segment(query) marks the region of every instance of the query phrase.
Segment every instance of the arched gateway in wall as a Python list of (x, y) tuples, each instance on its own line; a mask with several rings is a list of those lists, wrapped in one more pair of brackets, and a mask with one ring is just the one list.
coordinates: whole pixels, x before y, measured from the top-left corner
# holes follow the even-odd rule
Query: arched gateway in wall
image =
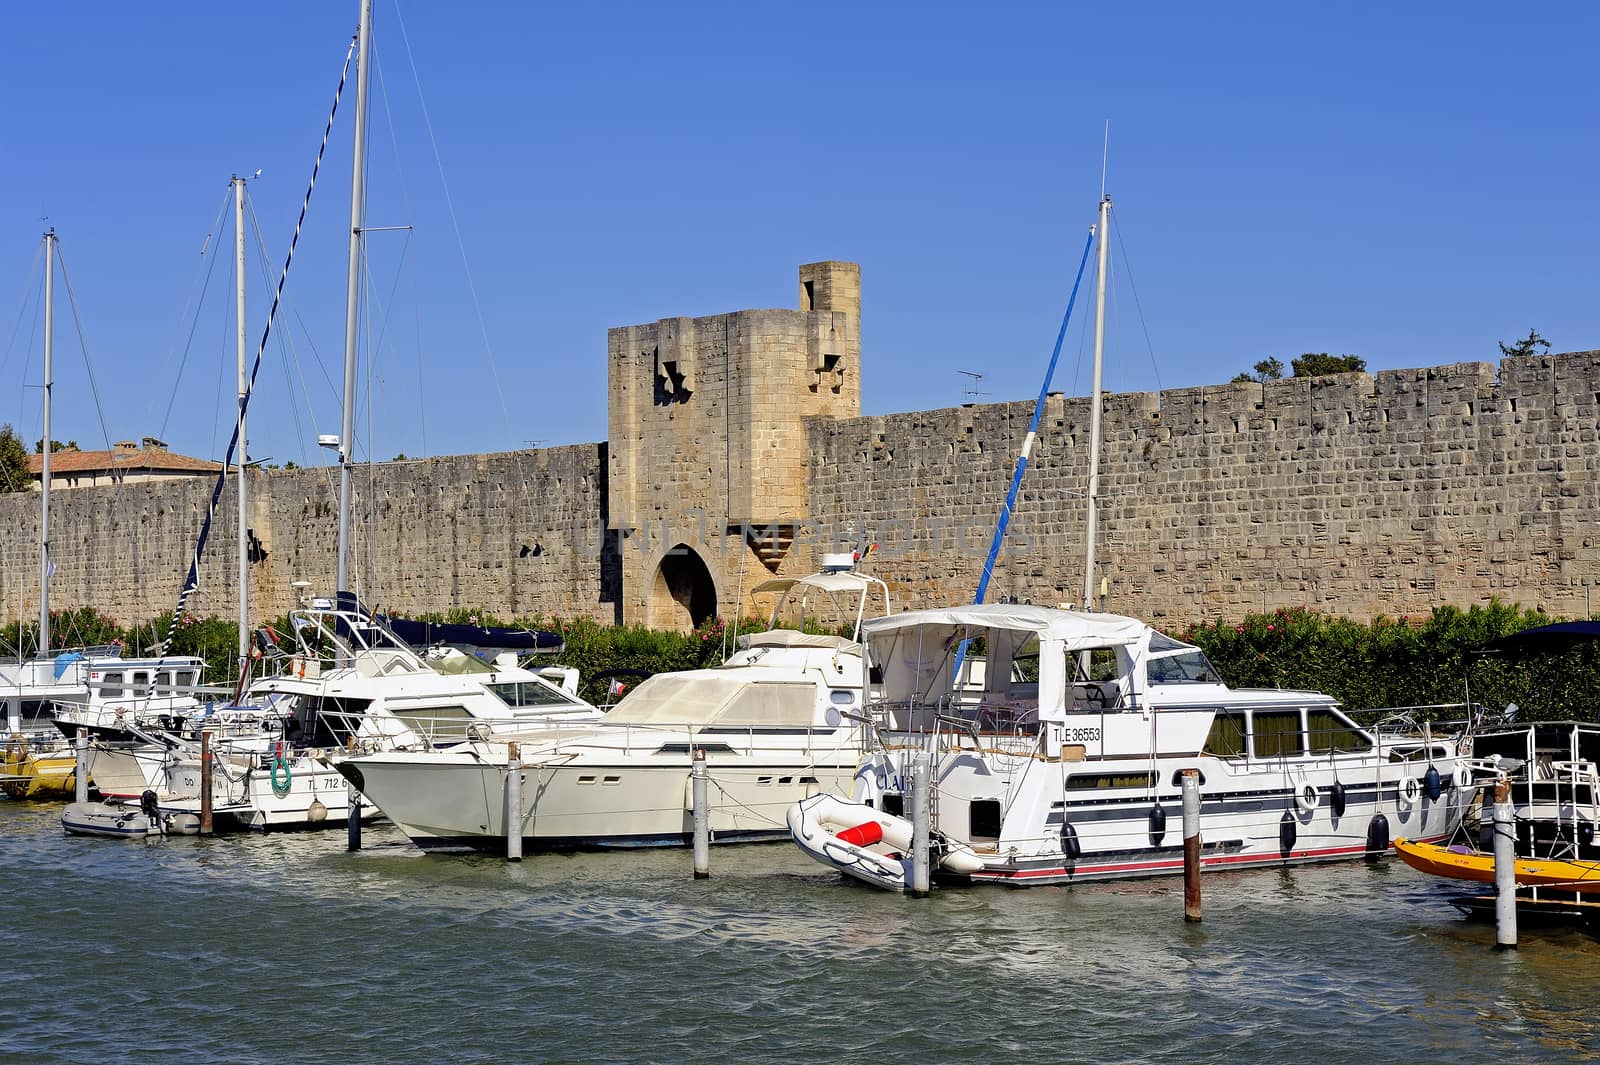
[(679, 543), (664, 555), (657, 567), (647, 608), (647, 625), (653, 628), (687, 631), (715, 617), (717, 610), (717, 591), (711, 573), (699, 554), (686, 544)]

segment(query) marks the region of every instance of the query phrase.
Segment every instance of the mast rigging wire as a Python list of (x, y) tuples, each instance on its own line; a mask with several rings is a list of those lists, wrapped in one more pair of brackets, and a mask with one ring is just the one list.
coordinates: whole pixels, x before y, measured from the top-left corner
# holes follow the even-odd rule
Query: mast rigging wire
[[(182, 375), (185, 369), (199, 321), (200, 314), (217, 258), (214, 253), (207, 259), (203, 281), (199, 295), (193, 304), (195, 313), (191, 323), (177, 371), (173, 376), (173, 389), (160, 426), (159, 437), (165, 439), (176, 398), (180, 389)], [(225, 194), (201, 252), (201, 258), (205, 259), (211, 236), (221, 227), (223, 215), (226, 211), (228, 198)], [(188, 309), (187, 303), (184, 310)]]

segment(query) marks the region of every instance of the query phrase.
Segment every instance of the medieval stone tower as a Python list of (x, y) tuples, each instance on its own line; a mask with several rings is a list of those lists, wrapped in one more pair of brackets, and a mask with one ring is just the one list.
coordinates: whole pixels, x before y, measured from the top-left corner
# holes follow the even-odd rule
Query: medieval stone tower
[(696, 318), (676, 318), (609, 330), (608, 529), (614, 532), (621, 560), (622, 620), (666, 628), (690, 628), (716, 615), (753, 610), (749, 590), (772, 575), (809, 572), (815, 549), (835, 546), (819, 541), (819, 523), (811, 521), (807, 419), (851, 419), (860, 416), (860, 278), (857, 264), (831, 261), (800, 266), (799, 310), (748, 310)]

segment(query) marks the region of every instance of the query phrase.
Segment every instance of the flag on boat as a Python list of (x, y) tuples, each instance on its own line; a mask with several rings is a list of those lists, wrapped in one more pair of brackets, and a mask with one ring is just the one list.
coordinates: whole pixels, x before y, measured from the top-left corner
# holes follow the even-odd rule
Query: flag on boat
[(612, 679), (609, 685), (609, 694), (612, 696), (620, 696), (627, 690), (628, 686), (625, 682), (619, 679)]

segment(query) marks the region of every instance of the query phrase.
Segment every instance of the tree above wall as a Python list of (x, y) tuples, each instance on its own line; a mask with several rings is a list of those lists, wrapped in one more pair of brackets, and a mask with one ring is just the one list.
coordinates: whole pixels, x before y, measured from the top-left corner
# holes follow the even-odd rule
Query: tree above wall
[(1527, 337), (1516, 341), (1510, 345), (1500, 342), (1498, 345), (1502, 355), (1509, 357), (1522, 357), (1535, 355), (1539, 353), (1536, 349), (1542, 348), (1547, 353), (1551, 347), (1551, 343), (1543, 338), (1536, 330), (1531, 329)]

